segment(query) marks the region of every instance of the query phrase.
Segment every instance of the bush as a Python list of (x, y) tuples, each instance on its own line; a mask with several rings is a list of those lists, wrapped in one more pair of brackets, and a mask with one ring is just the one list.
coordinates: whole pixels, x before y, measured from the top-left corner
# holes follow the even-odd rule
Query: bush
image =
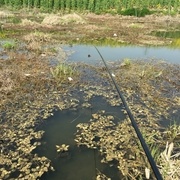
[(146, 15), (152, 14), (151, 13), (151, 11), (149, 9), (145, 8), (141, 9), (137, 8), (132, 8), (125, 10), (121, 12), (122, 15), (131, 16), (144, 17)]

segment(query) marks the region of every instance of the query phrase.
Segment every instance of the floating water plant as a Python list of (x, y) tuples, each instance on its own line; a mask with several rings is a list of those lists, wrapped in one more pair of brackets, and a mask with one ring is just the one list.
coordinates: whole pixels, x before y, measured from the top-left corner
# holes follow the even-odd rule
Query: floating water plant
[(59, 153), (63, 152), (67, 152), (69, 149), (69, 145), (63, 144), (62, 145), (58, 146), (60, 145), (56, 145), (56, 151)]

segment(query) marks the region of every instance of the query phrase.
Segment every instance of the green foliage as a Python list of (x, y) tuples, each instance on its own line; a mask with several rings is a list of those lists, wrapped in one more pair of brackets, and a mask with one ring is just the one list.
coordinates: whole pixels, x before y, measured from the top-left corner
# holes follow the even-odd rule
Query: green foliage
[(71, 0), (66, 0), (65, 2), (67, 3), (65, 5), (67, 10), (70, 11), (71, 9)]
[(125, 66), (129, 67), (132, 63), (131, 59), (125, 58), (123, 61), (124, 66)]
[(58, 65), (53, 69), (51, 67), (50, 71), (51, 69), (51, 73), (54, 79), (59, 83), (63, 82), (68, 80), (68, 78), (71, 78), (75, 76), (78, 76), (78, 73), (75, 68), (67, 64), (63, 63), (62, 63)]
[(177, 124), (175, 120), (174, 123), (169, 126), (165, 133), (171, 142), (175, 141), (176, 137), (178, 139), (179, 136), (180, 138), (180, 125)]
[(49, 0), (41, 0), (40, 3), (40, 8), (44, 10), (48, 10), (49, 8)]
[(120, 14), (121, 13), (124, 15), (138, 16), (139, 17), (144, 16), (150, 13), (149, 9), (155, 9), (162, 12), (170, 14), (174, 13), (175, 15), (180, 9), (180, 1), (178, 0), (145, 0), (147, 1), (139, 0), (87, 0), (0, 0), (0, 6), (3, 5), (9, 6), (15, 8), (22, 8), (20, 7), (29, 8), (40, 8), (47, 11), (60, 10), (65, 10), (69, 11), (73, 10), (84, 11), (94, 12), (98, 14), (103, 13), (111, 13), (115, 14), (116, 13)]
[(72, 10), (76, 10), (77, 8), (77, 0), (72, 0), (71, 5)]
[(0, 5), (4, 5), (5, 3), (5, 1), (4, 0), (0, 0)]
[(65, 0), (60, 0), (60, 8), (61, 10), (65, 10)]
[(160, 156), (160, 152), (161, 154), (159, 147), (157, 145), (153, 144), (150, 146), (150, 151), (152, 156), (156, 162), (157, 162)]
[(121, 12), (122, 15), (131, 16), (144, 17), (146, 15), (147, 15), (151, 14), (150, 10), (146, 8), (141, 9), (137, 8), (131, 8), (126, 10), (125, 10)]
[(60, 0), (54, 0), (54, 8), (55, 10), (59, 10), (60, 8)]
[(34, 7), (36, 8), (40, 8), (40, 0), (34, 0)]
[(16, 45), (15, 42), (6, 42), (3, 44), (3, 48), (7, 50), (14, 49)]
[(95, 0), (89, 0), (88, 9), (89, 11), (94, 12), (95, 10)]

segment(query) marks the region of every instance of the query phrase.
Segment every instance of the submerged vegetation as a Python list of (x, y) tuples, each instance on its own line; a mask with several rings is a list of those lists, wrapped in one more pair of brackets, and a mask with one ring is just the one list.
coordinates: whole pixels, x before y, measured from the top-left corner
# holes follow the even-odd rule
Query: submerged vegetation
[[(171, 118), (171, 116), (178, 105), (179, 100), (177, 78), (175, 81), (174, 77), (178, 77), (179, 71), (179, 67), (172, 66), (162, 62), (149, 61), (148, 63), (141, 61), (134, 61), (129, 59), (112, 65), (111, 67), (115, 76), (116, 81), (123, 91), (140, 129), (161, 172), (164, 179), (168, 179), (170, 172), (172, 179), (179, 179), (179, 169), (180, 165), (179, 156), (179, 125), (173, 124), (168, 128), (163, 129), (159, 124), (160, 119), (164, 121)], [(102, 162), (107, 163), (111, 163), (115, 161), (117, 165), (116, 165), (124, 177), (132, 179), (134, 178), (145, 179), (146, 174), (143, 171), (148, 168), (150, 171), (150, 179), (154, 177), (154, 176), (135, 133), (128, 119), (116, 124), (113, 117), (108, 115), (104, 111), (92, 115), (92, 117), (88, 123), (82, 123), (77, 125), (77, 132), (75, 140), (80, 147), (83, 146), (94, 149), (98, 149), (98, 150), (102, 156)], [(166, 145), (166, 142), (173, 142), (174, 147), (170, 149), (168, 155), (165, 149)], [(106, 72), (102, 71), (101, 73), (106, 77)], [(113, 96), (110, 94), (107, 98)], [(165, 83), (167, 87), (163, 87)], [(172, 82), (174, 85), (172, 88)]]

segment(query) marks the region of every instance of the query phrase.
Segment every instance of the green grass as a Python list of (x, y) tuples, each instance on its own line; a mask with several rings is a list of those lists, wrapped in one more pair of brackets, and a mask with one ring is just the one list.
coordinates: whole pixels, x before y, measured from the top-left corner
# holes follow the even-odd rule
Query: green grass
[(60, 63), (60, 64), (55, 67), (56, 68), (51, 68), (50, 71), (51, 69), (51, 73), (53, 77), (58, 83), (62, 83), (70, 80), (69, 79), (69, 78), (73, 78), (78, 76), (79, 75), (77, 69), (76, 71), (75, 67), (69, 65), (64, 63)]
[(170, 125), (166, 131), (167, 132), (165, 132), (169, 140), (173, 142), (173, 141), (179, 137), (180, 137), (180, 125), (177, 124), (175, 120), (173, 123), (173, 124)]
[(131, 16), (144, 17), (145, 15), (149, 15), (152, 14), (150, 10), (146, 8), (141, 8), (143, 9), (137, 8), (129, 8), (131, 9), (127, 9), (121, 12), (122, 15)]
[(7, 50), (14, 49), (16, 47), (16, 43), (14, 42), (5, 42), (2, 46), (3, 48)]

